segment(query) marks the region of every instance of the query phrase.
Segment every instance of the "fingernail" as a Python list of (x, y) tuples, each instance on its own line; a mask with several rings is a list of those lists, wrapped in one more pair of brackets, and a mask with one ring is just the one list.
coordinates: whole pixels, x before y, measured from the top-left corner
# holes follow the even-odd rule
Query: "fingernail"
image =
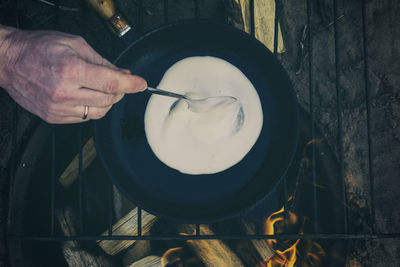
[(146, 80), (141, 77), (138, 76), (139, 79), (141, 80), (139, 86), (138, 84), (137, 90), (142, 91), (146, 90), (147, 88), (147, 84)]
[(147, 83), (143, 78), (143, 82), (142, 85), (141, 85), (139, 90), (142, 91), (146, 90), (148, 87)]

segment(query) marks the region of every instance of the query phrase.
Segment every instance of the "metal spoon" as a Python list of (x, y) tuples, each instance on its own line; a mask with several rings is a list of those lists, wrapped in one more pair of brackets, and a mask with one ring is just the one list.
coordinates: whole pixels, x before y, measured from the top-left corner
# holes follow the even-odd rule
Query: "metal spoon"
[[(188, 108), (194, 112), (198, 112), (199, 113), (208, 111), (218, 106), (224, 105), (228, 105), (238, 101), (236, 97), (230, 96), (216, 96), (198, 99), (194, 99), (185, 95), (179, 94), (164, 90), (156, 88), (148, 87), (147, 91), (151, 93), (185, 100), (188, 104)], [(242, 126), (244, 121), (244, 113), (242, 105), (239, 102), (239, 108), (235, 122), (234, 132), (238, 132)], [(174, 108), (178, 101), (171, 106), (170, 112)]]
[(233, 103), (237, 101), (236, 97), (230, 96), (216, 96), (198, 99), (196, 99), (189, 97), (185, 95), (179, 94), (164, 90), (156, 88), (148, 87), (147, 89), (150, 93), (155, 94), (171, 97), (177, 98), (185, 100), (188, 104), (189, 109), (190, 109), (194, 112), (206, 112), (215, 107), (219, 105), (224, 105)]

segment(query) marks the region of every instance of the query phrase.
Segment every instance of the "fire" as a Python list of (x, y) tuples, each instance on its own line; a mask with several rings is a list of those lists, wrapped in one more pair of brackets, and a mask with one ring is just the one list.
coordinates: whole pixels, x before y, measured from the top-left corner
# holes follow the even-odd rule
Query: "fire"
[(177, 247), (175, 248), (171, 248), (169, 249), (162, 255), (161, 260), (161, 265), (164, 266), (169, 265), (167, 264), (172, 264), (180, 262), (182, 259), (181, 260), (181, 255), (183, 248), (181, 247)]
[[(278, 249), (275, 249), (276, 255), (270, 259), (267, 263), (266, 267), (273, 267), (277, 266), (286, 267), (293, 267), (296, 262), (296, 258), (297, 246), (301, 239), (298, 239), (295, 243), (288, 248), (282, 251)], [(284, 221), (285, 218), (284, 213), (284, 206), (278, 211), (273, 213), (266, 219), (265, 224), (265, 229), (264, 231), (266, 235), (271, 235), (275, 234), (275, 227), (274, 227), (277, 222)], [(297, 217), (295, 214), (288, 212), (288, 223), (294, 224), (297, 223)], [(272, 249), (277, 242), (277, 239), (270, 239), (266, 241)]]
[[(321, 245), (316, 242), (309, 240), (302, 240), (298, 239), (292, 244), (288, 244), (287, 242), (282, 242), (278, 243), (276, 239), (268, 239), (267, 242), (270, 247), (274, 249), (275, 255), (264, 264), (261, 266), (272, 267), (282, 267), (305, 266), (321, 266), (322, 261), (321, 260), (325, 253)], [(278, 211), (273, 213), (266, 219), (264, 227), (264, 233), (267, 235), (271, 235), (284, 232), (285, 227), (298, 228), (299, 233), (302, 233), (306, 220), (299, 220), (298, 216), (291, 212), (287, 212), (287, 219), (285, 219), (284, 206)], [(299, 250), (299, 246), (301, 246), (301, 250), (305, 251), (304, 255), (300, 255)], [(287, 244), (288, 248), (282, 250), (282, 244)], [(281, 249), (277, 248), (279, 244)], [(299, 259), (299, 255), (302, 259)]]

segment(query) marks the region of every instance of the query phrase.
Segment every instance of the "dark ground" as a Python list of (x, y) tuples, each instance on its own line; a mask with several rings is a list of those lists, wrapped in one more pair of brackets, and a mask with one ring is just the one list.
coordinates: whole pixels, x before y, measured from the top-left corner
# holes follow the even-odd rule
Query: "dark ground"
[[(351, 208), (355, 215), (352, 225), (352, 232), (363, 233), (400, 233), (400, 164), (400, 28), (400, 3), (394, 0), (366, 1), (366, 18), (368, 65), (368, 80), (370, 111), (370, 152), (368, 145), (366, 94), (365, 90), (361, 1), (338, 1), (338, 16), (345, 14), (337, 23), (338, 43), (337, 55), (338, 63), (338, 73), (335, 72), (335, 49), (334, 26), (325, 26), (333, 20), (333, 1), (313, 0), (311, 29), (312, 35), (312, 69), (313, 111), (318, 128), (322, 131), (340, 159), (339, 131), (342, 135), (344, 165), (343, 172)], [(281, 0), (280, 14), (282, 30), (286, 51), (280, 58), (292, 80), (300, 103), (306, 110), (310, 110), (310, 89), (308, 81), (308, 55), (305, 59), (303, 71), (300, 75), (295, 75), (298, 51), (298, 43), (303, 25), (306, 23), (306, 1)], [(60, 30), (71, 33), (79, 34), (86, 30), (87, 41), (105, 57), (111, 60), (117, 56), (123, 47), (105, 28), (93, 12), (88, 12), (86, 29), (82, 29), (80, 12), (60, 10)], [(376, 239), (372, 240), (353, 242), (347, 263), (351, 266), (400, 266), (400, 239)], [(0, 90), (0, 180), (2, 237), (4, 237), (6, 220), (9, 164), (11, 156), (11, 132), (13, 103), (5, 92)], [(27, 29), (56, 29), (56, 22), (50, 16), (55, 13), (53, 8), (34, 0), (19, 1), (20, 27)], [(39, 120), (20, 109), (18, 120), (18, 147), (22, 150), (31, 130)], [(163, 17), (157, 15), (162, 7), (157, 0), (143, 1), (145, 6), (144, 29), (148, 30), (163, 23)], [(189, 18), (193, 16), (193, 3), (189, 1), (170, 1), (170, 20)], [(221, 11), (222, 6), (219, 0), (200, 1), (200, 16), (206, 18), (217, 18)], [(121, 1), (117, 1), (133, 24), (137, 25), (137, 17), (135, 1)], [(5, 24), (12, 25), (15, 20), (8, 8), (13, 1), (3, 0), (0, 9), (0, 18), (6, 20)], [(79, 1), (59, 1), (63, 6), (82, 8)], [(339, 103), (342, 109), (337, 114), (336, 75), (338, 75)], [(338, 114), (342, 120), (342, 132), (338, 130)], [(370, 177), (373, 177), (374, 185), (372, 195), (370, 188)], [(0, 248), (0, 255), (5, 255), (3, 244)], [(371, 167), (368, 157), (371, 152)], [(375, 207), (372, 211), (371, 202)]]

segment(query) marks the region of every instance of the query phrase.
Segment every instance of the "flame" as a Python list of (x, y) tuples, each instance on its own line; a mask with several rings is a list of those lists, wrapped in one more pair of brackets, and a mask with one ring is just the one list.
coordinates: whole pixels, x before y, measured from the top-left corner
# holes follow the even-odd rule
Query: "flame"
[(306, 143), (306, 146), (308, 146), (315, 143), (316, 144), (322, 143), (322, 142), (326, 139), (322, 138), (315, 139), (317, 138), (313, 139), (312, 139)]
[(183, 248), (181, 247), (177, 247), (175, 248), (171, 248), (169, 249), (162, 255), (161, 260), (161, 266), (166, 266), (167, 264), (171, 264), (179, 262), (183, 259), (181, 259), (181, 255)]
[[(296, 262), (296, 258), (297, 246), (301, 239), (297, 239), (295, 243), (288, 248), (282, 251), (276, 248), (275, 251), (276, 255), (270, 259), (267, 263), (266, 267), (274, 267), (278, 266), (283, 267), (293, 267)], [(275, 226), (277, 222), (284, 221), (285, 217), (284, 212), (284, 206), (280, 210), (273, 213), (266, 219), (265, 224), (265, 229), (264, 231), (266, 235), (271, 235), (275, 234)], [(292, 224), (296, 224), (298, 220), (297, 216), (294, 213), (288, 212), (288, 223)], [(266, 241), (272, 249), (277, 242), (277, 239), (270, 239)]]
[[(276, 239), (266, 240), (269, 246), (275, 251), (275, 255), (264, 264), (260, 266), (273, 267), (282, 267), (305, 266), (321, 266), (322, 262), (322, 258), (326, 255), (325, 252), (320, 244), (314, 241), (306, 239), (306, 240), (297, 239), (293, 244), (293, 241), (286, 241), (278, 243)], [(264, 233), (267, 235), (272, 235), (284, 232), (285, 227), (297, 228), (299, 233), (302, 234), (306, 223), (306, 218), (300, 218), (290, 211), (285, 214), (284, 206), (280, 210), (273, 213), (265, 220), (264, 229)], [(281, 246), (285, 244), (289, 246), (289, 247), (283, 250), (277, 248), (279, 244)], [(299, 252), (304, 250), (304, 253)]]
[(303, 156), (302, 161), (303, 159), (305, 163), (308, 167), (309, 166), (312, 164), (312, 160), (305, 154), (307, 154), (307, 150), (309, 149), (311, 145), (315, 144), (319, 144), (325, 141), (325, 139), (323, 138), (316, 139), (315, 137), (315, 139), (311, 139), (311, 140), (307, 142), (303, 149)]

